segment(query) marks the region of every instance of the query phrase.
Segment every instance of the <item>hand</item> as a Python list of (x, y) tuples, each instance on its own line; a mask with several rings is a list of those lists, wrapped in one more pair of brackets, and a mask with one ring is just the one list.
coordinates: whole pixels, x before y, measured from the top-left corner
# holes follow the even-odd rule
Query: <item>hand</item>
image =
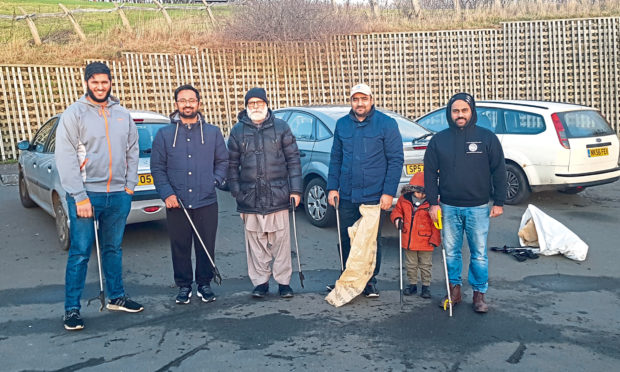
[(339, 192), (336, 190), (330, 190), (328, 194), (328, 202), (332, 207), (337, 208), (335, 199), (336, 200), (337, 198), (339, 203), (340, 201)]
[(176, 195), (171, 195), (165, 199), (166, 208), (179, 208), (180, 206), (177, 199)]
[(429, 210), (429, 213), (433, 222), (435, 223), (438, 222), (438, 213), (441, 209), (439, 205), (432, 205)]
[(501, 206), (494, 206), (491, 208), (490, 217), (492, 218), (497, 217), (503, 214), (503, 207)]
[(89, 199), (86, 199), (83, 203), (78, 205), (76, 202), (76, 208), (77, 216), (81, 218), (89, 218), (93, 217), (93, 213), (92, 206)]
[(394, 220), (395, 227), (399, 230), (402, 230), (403, 226), (403, 222), (402, 218), (398, 218)]
[(295, 207), (298, 207), (300, 202), (300, 195), (295, 193), (291, 193), (290, 195), (290, 199), (294, 199)]
[(382, 210), (387, 210), (391, 208), (392, 206), (393, 196), (387, 194), (383, 194), (381, 197), (380, 202), (380, 206)]

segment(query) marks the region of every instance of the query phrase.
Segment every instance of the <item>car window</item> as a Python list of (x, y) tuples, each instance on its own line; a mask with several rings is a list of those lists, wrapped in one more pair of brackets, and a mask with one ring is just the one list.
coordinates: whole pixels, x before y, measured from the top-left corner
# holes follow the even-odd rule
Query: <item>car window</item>
[(584, 110), (582, 111), (575, 111), (558, 113), (560, 120), (566, 129), (568, 138), (585, 137), (607, 135), (614, 134), (614, 132), (605, 119), (597, 112), (593, 110)]
[(287, 120), (286, 119), (290, 113), (290, 111), (277, 111), (279, 112), (275, 112), (274, 115), (275, 117), (283, 120)]
[(136, 125), (138, 132), (139, 154), (140, 158), (148, 158), (151, 156), (152, 144), (156, 134), (159, 129), (170, 124), (164, 123), (140, 123)]
[(498, 124), (500, 121), (500, 109), (481, 107), (476, 107), (477, 117), (477, 121), (476, 125), (490, 130), (495, 133), (499, 129)]
[(319, 120), (317, 120), (317, 130), (316, 139), (319, 141), (327, 139), (331, 137), (332, 137), (332, 133), (329, 129), (324, 123)]
[(438, 132), (447, 128), (448, 128), (448, 123), (446, 118), (445, 109), (441, 109), (429, 114), (418, 120), (418, 124), (425, 128), (434, 132)]
[(55, 150), (56, 133), (58, 126), (56, 125), (54, 125), (51, 132), (50, 131), (49, 139), (45, 152), (49, 153), (53, 153)]
[(52, 118), (45, 123), (38, 131), (35, 135), (31, 143), (33, 149), (37, 152), (44, 152), (46, 142), (53, 126), (57, 120), (57, 118)]
[(304, 113), (298, 112), (293, 112), (288, 120), (288, 123), (291, 129), (297, 140), (303, 140), (307, 141), (312, 139), (313, 135), (313, 131), (314, 117)]
[(504, 110), (504, 117), (505, 129), (507, 134), (537, 134), (543, 132), (545, 129), (545, 125), (543, 117), (537, 114), (511, 110)]

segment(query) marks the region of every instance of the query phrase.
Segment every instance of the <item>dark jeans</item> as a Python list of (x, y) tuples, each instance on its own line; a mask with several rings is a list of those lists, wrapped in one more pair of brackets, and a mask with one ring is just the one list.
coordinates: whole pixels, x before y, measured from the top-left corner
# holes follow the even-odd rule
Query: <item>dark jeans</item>
[[(351, 247), (351, 242), (348, 233), (348, 227), (352, 226), (361, 216), (359, 209), (362, 203), (353, 203), (347, 200), (340, 200), (339, 206), (340, 224), (340, 233), (342, 244), (342, 249), (343, 261), (345, 265), (349, 255)], [(380, 218), (379, 228), (377, 235), (377, 248), (376, 263), (372, 278), (370, 279), (368, 283), (376, 284), (376, 275), (379, 273), (381, 264), (381, 236), (382, 218)], [(363, 203), (369, 205), (370, 204), (374, 205), (379, 203)]]
[[(181, 208), (172, 208), (167, 210), (168, 229), (171, 243), (171, 252), (175, 284), (179, 287), (190, 287), (195, 276), (196, 284), (201, 285), (209, 284), (213, 278), (213, 270), (209, 259)], [(187, 210), (203, 241), (211, 257), (215, 260), (214, 250), (218, 220), (218, 204), (214, 203), (208, 206)], [(196, 261), (195, 275), (192, 269), (191, 252), (193, 242)]]
[[(122, 253), (121, 244), (127, 217), (130, 211), (132, 197), (124, 191), (119, 192), (103, 193), (88, 192), (89, 199), (95, 211), (95, 217), (99, 222), (99, 240), (101, 253), (102, 269), (108, 298), (115, 299), (125, 295), (122, 277)], [(67, 194), (67, 201), (70, 224), (70, 235), (71, 243), (67, 263), (65, 279), (65, 310), (80, 309), (80, 300), (85, 282), (87, 269), (92, 247), (95, 241), (93, 219), (77, 217), (76, 205), (74, 198)]]

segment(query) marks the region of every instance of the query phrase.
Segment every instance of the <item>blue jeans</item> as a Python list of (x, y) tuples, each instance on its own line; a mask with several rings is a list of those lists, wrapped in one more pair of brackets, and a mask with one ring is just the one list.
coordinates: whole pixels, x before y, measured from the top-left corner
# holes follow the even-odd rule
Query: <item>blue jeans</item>
[(473, 289), (482, 293), (486, 293), (488, 286), (488, 271), (487, 240), (490, 217), (490, 207), (486, 204), (473, 207), (458, 207), (440, 203), (443, 227), (442, 232), (442, 243), (445, 247), (449, 281), (453, 285), (461, 285), (463, 235), (465, 232), (470, 252), (470, 259), (468, 280)]
[[(340, 233), (342, 244), (342, 249), (343, 261), (346, 269), (346, 264), (351, 248), (351, 243), (348, 231), (348, 227), (352, 226), (361, 216), (359, 209), (362, 203), (353, 203), (350, 201), (342, 199), (339, 204), (339, 209), (340, 225), (341, 229)], [(376, 284), (376, 275), (379, 273), (381, 264), (381, 243), (380, 245), (381, 235), (382, 219), (381, 217), (377, 237), (377, 244), (376, 263), (373, 275), (367, 284)], [(379, 203), (364, 203), (370, 205)]]
[[(95, 211), (95, 217), (99, 222), (99, 242), (102, 260), (102, 269), (105, 280), (107, 294), (108, 298), (113, 299), (125, 296), (122, 278), (122, 255), (121, 244), (126, 222), (131, 206), (132, 197), (124, 191), (119, 192), (103, 193), (88, 192), (89, 199)], [(95, 241), (93, 219), (77, 217), (77, 212), (74, 198), (67, 194), (67, 201), (70, 224), (70, 235), (71, 243), (67, 263), (65, 281), (65, 310), (80, 309), (80, 300), (85, 283), (87, 269), (92, 247)]]

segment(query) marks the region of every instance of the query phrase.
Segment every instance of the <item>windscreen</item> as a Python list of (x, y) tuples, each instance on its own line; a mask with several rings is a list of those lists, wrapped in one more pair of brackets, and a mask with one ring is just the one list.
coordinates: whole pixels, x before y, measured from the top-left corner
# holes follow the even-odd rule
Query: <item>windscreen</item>
[(599, 136), (614, 134), (613, 130), (607, 122), (597, 111), (591, 110), (582, 110), (580, 111), (573, 111), (557, 113), (557, 114), (566, 130), (568, 138), (575, 138)]

